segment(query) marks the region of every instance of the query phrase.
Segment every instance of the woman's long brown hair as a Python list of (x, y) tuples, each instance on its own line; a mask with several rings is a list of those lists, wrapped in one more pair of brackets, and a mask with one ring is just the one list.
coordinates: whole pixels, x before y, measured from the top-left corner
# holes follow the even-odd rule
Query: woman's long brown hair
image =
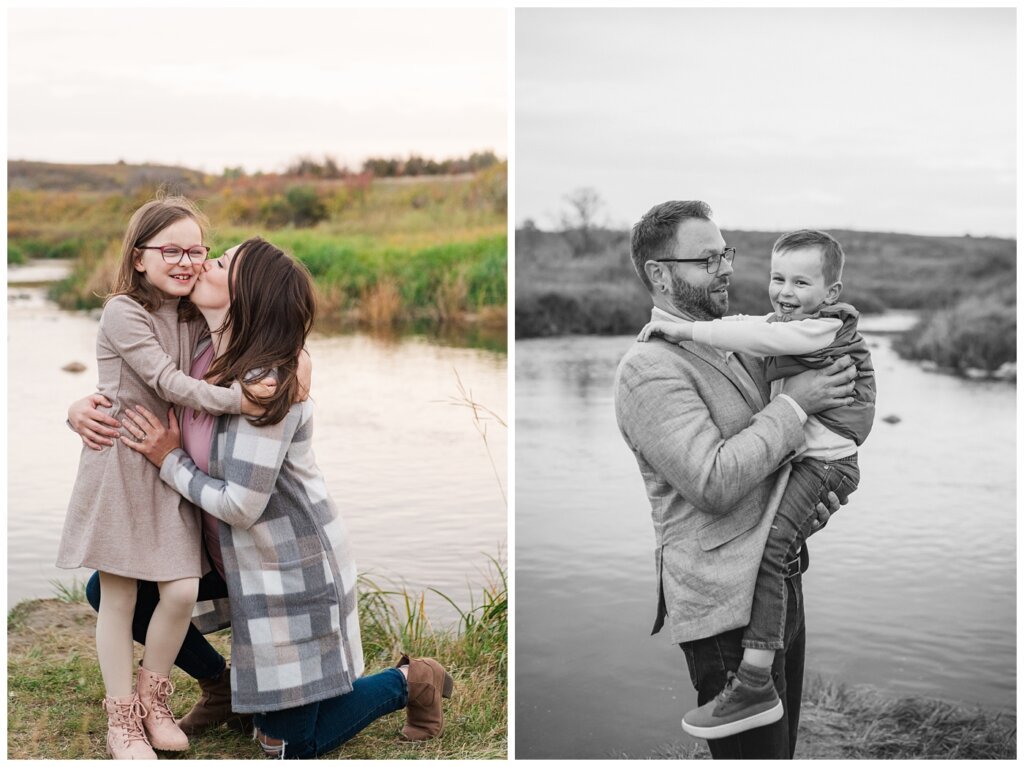
[(227, 347), (211, 365), (206, 378), (214, 380), (258, 380), (271, 371), (276, 371), (278, 385), (273, 396), (263, 399), (256, 398), (243, 389), (243, 395), (267, 408), (264, 415), (250, 420), (256, 426), (275, 424), (283, 420), (292, 404), (298, 399), (299, 382), (296, 375), (299, 356), (315, 319), (316, 303), (311, 276), (304, 266), (267, 241), (257, 237), (245, 241), (238, 248), (232, 261), (228, 281), (230, 304), (223, 328), (230, 333)]

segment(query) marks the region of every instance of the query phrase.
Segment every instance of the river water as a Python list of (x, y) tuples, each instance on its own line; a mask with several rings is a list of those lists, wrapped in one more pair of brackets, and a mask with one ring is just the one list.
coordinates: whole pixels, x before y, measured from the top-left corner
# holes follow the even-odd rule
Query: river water
[[(494, 573), (488, 557), (504, 558), (508, 516), (501, 492), (506, 486), (507, 430), (495, 421), (488, 421), (486, 442), (477, 430), (469, 409), (451, 404), (459, 395), (458, 378), (476, 401), (504, 418), (507, 398), (507, 357), (502, 353), (438, 345), (416, 336), (387, 342), (366, 335), (318, 336), (308, 343), (314, 363), (312, 397), (316, 405), (314, 443), (318, 462), (348, 527), (359, 568), (382, 586), (403, 585), (415, 593), (435, 587), (466, 609)], [(56, 279), (61, 268), (43, 264), (27, 268), (11, 268), (8, 275), (8, 606), (28, 598), (55, 596), (54, 580), (67, 584), (88, 577), (88, 570), (59, 570), (53, 564), (80, 453), (80, 440), (63, 424), (68, 404), (94, 390), (96, 318), (85, 313), (60, 311), (38, 287), (19, 287), (17, 283)], [(453, 623), (456, 611), (437, 595), (427, 593), (427, 612), (437, 627)], [(61, 368), (73, 360), (86, 365), (84, 373), (65, 372)]]
[[(853, 685), (870, 685), (895, 695), (924, 695), (1015, 712), (1016, 668), (1015, 385), (1005, 383), (970, 381), (924, 370), (895, 356), (887, 335), (867, 331), (906, 328), (906, 316), (864, 325), (878, 377), (877, 422), (860, 455), (862, 485), (821, 534), (810, 541), (811, 567), (804, 580), (808, 634), (807, 670)], [(654, 616), (654, 540), (649, 505), (636, 462), (619, 435), (613, 414), (613, 372), (632, 337), (571, 337), (516, 342), (516, 757), (648, 757), (661, 748), (690, 742), (679, 726), (680, 716), (697, 703), (682, 653), (664, 634), (649, 636)], [(891, 414), (901, 419), (893, 425), (880, 420)]]

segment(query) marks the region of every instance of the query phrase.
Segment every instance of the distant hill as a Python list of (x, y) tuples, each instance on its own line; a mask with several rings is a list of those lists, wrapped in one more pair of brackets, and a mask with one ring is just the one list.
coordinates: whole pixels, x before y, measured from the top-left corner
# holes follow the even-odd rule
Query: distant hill
[(505, 164), (491, 151), (474, 153), (465, 158), (454, 158), (441, 161), (428, 160), (414, 155), (408, 158), (368, 158), (360, 171), (353, 171), (329, 161), (322, 165), (308, 158), (298, 160), (282, 173), (262, 173), (245, 174), (240, 168), (225, 169), (223, 173), (210, 174), (184, 167), (153, 164), (77, 164), (14, 160), (8, 161), (8, 189), (35, 191), (120, 193), (129, 194), (164, 186), (174, 193), (193, 194), (198, 190), (222, 188), (244, 178), (250, 186), (257, 178), (260, 185), (287, 183), (311, 184), (319, 188), (336, 188), (340, 186), (362, 183), (369, 179), (399, 184), (413, 185), (428, 180), (447, 182), (465, 180), (484, 170), (494, 169)]
[(200, 171), (174, 166), (150, 165), (134, 165), (125, 163), (105, 164), (65, 164), (18, 160), (10, 160), (8, 164), (8, 189), (15, 189), (72, 192), (130, 192), (166, 183), (180, 193), (189, 193), (208, 185), (212, 177)]
[[(592, 334), (617, 334), (637, 331), (649, 317), (650, 299), (635, 274), (629, 256), (629, 231), (602, 230), (589, 233), (587, 248), (581, 248), (578, 233), (518, 229), (515, 244), (516, 295), (515, 299), (516, 335), (521, 338), (577, 333)], [(847, 252), (843, 297), (866, 313), (891, 309), (947, 309), (970, 297), (979, 297), (995, 308), (1016, 305), (1016, 240), (982, 237), (936, 237), (891, 233), (831, 230)], [(723, 231), (726, 241), (738, 250), (730, 292), (730, 313), (768, 313), (767, 287), (771, 247), (780, 232)]]

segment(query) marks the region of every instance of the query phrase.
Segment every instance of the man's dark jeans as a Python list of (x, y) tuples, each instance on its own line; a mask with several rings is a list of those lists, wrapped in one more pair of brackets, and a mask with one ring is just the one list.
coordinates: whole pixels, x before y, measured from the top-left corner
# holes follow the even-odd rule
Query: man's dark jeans
[[(784, 706), (784, 715), (778, 722), (733, 736), (707, 741), (714, 759), (792, 759), (796, 747), (804, 669), (805, 627), (801, 575), (797, 574), (786, 580), (788, 605), (785, 628), (785, 650), (777, 652), (772, 670), (775, 686)], [(702, 705), (715, 697), (725, 686), (727, 680), (726, 671), (737, 671), (744, 651), (740, 644), (744, 631), (742, 627), (715, 636), (681, 644), (686, 657), (692, 683), (698, 693), (698, 705)]]

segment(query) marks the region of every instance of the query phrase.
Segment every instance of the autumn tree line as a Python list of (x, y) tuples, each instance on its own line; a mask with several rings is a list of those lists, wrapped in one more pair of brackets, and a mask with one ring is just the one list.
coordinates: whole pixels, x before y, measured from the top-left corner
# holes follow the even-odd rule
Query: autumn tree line
[[(300, 157), (288, 166), (286, 175), (320, 179), (341, 179), (362, 175), (369, 175), (376, 178), (389, 178), (470, 174), (486, 169), (502, 162), (492, 150), (472, 152), (469, 156), (438, 160), (411, 153), (407, 158), (395, 157), (371, 157), (364, 160), (359, 170), (353, 170), (330, 156), (325, 156), (321, 162), (309, 156)], [(225, 174), (244, 175), (240, 169), (226, 169)]]

